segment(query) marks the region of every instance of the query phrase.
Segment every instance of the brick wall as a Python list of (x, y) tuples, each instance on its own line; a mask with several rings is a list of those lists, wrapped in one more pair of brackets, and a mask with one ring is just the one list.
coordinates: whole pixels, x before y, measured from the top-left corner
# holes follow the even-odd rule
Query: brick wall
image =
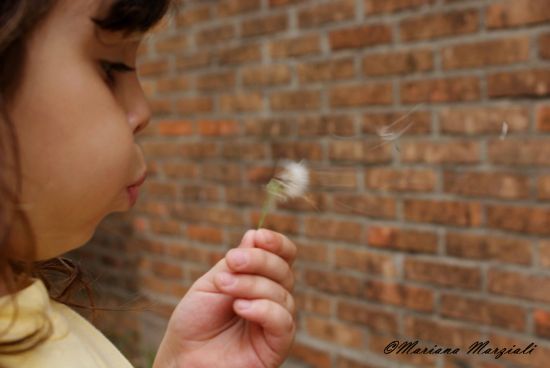
[[(432, 367), (546, 367), (550, 351), (550, 7), (548, 0), (254, 0), (198, 1), (187, 1), (178, 14), (157, 28), (140, 50), (141, 79), (156, 116), (140, 139), (151, 173), (130, 221), (136, 246), (135, 278), (140, 292), (155, 304), (152, 312), (141, 316), (142, 344), (154, 348), (172, 308), (196, 278), (211, 267), (231, 247), (235, 247), (246, 230), (256, 226), (263, 197), (263, 188), (277, 159), (305, 160), (311, 170), (310, 202), (299, 200), (281, 206), (267, 218), (266, 227), (285, 233), (298, 244), (296, 296), (299, 328), (289, 366), (354, 368), (401, 366)], [(539, 345), (532, 355), (494, 357), (383, 354), (384, 348), (391, 340), (419, 340), (422, 344), (465, 348), (477, 339), (490, 339), (492, 346)], [(380, 129), (395, 131), (409, 127), (397, 141), (383, 141)], [(104, 270), (121, 267), (105, 258)], [(91, 244), (90, 255), (99, 246)]]

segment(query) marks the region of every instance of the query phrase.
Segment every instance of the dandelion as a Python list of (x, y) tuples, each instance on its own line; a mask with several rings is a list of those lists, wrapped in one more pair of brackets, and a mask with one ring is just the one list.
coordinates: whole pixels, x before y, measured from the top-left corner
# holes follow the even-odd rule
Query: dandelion
[(302, 161), (298, 162), (287, 161), (283, 165), (284, 168), (281, 173), (270, 180), (266, 187), (267, 194), (268, 196), (263, 207), (260, 220), (258, 225), (258, 229), (262, 227), (264, 221), (268, 211), (277, 201), (285, 202), (289, 199), (301, 197), (305, 194), (309, 181), (308, 171)]
[(506, 138), (508, 132), (509, 126), (507, 122), (503, 120), (501, 132), (500, 139), (503, 140)]

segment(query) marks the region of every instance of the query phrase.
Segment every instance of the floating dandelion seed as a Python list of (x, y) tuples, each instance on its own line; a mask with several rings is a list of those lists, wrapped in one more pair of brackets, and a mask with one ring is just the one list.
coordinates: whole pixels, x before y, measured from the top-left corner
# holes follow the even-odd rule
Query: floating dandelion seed
[(503, 120), (501, 132), (500, 139), (503, 140), (505, 139), (508, 133), (509, 126), (507, 122)]
[(302, 160), (298, 163), (290, 161), (286, 161), (283, 165), (284, 169), (279, 175), (272, 178), (267, 185), (266, 188), (268, 196), (262, 210), (261, 217), (258, 226), (258, 230), (262, 226), (268, 211), (276, 201), (285, 202), (289, 199), (303, 197), (306, 191), (309, 181), (309, 173)]

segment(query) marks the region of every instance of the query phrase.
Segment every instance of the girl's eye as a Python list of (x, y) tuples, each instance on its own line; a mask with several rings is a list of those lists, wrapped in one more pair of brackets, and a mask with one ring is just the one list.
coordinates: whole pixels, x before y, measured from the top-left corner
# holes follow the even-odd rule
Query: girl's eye
[(101, 66), (105, 74), (106, 79), (109, 85), (113, 85), (115, 82), (115, 73), (120, 72), (134, 72), (136, 69), (129, 66), (123, 63), (105, 61), (101, 61)]

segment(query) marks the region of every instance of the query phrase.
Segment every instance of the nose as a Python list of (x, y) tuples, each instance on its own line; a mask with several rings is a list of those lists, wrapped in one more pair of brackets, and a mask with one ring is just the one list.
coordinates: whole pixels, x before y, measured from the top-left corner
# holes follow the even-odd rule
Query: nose
[(135, 135), (146, 127), (149, 123), (152, 116), (152, 112), (149, 104), (141, 86), (141, 85), (136, 77), (132, 82), (131, 88), (128, 88), (124, 98), (127, 111), (127, 119), (134, 135)]

